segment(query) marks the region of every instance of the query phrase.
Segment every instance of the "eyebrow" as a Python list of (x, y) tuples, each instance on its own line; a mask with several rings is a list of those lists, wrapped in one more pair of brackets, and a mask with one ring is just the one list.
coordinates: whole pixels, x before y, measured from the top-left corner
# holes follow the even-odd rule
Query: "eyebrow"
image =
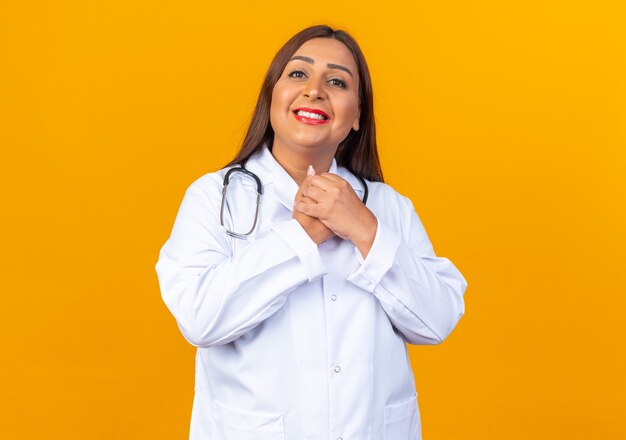
[[(328, 63), (327, 66), (328, 68), (341, 70), (347, 72), (352, 78), (353, 76), (352, 72), (348, 68), (341, 65), (330, 63)], [(313, 65), (315, 62), (315, 60), (309, 57), (297, 55), (291, 58), (290, 61), (297, 60), (301, 60), (308, 63)]]

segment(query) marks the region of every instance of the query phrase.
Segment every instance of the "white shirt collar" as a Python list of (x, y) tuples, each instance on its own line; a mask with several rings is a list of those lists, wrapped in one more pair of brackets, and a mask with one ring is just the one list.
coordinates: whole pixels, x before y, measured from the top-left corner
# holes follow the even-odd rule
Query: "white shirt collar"
[[(299, 187), (293, 179), (275, 159), (267, 146), (263, 146), (258, 152), (251, 156), (246, 164), (246, 168), (257, 175), (261, 181), (265, 191), (272, 194), (286, 207), (292, 211), (295, 197)], [(362, 185), (358, 178), (351, 173), (346, 168), (337, 166), (336, 160), (334, 157), (328, 172), (336, 174), (346, 180), (353, 188), (359, 197), (362, 197), (364, 190)]]

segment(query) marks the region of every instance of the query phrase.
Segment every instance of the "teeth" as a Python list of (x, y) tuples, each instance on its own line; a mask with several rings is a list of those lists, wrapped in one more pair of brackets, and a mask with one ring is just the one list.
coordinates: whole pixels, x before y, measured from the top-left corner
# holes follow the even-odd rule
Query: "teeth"
[(295, 113), (299, 116), (306, 117), (311, 119), (326, 120), (326, 118), (322, 115), (315, 113), (308, 112), (300, 110)]

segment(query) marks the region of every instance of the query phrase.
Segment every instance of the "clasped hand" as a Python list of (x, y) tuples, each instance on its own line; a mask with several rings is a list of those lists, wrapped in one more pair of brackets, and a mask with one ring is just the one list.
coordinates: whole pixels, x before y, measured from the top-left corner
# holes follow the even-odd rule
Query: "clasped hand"
[(346, 240), (352, 241), (365, 258), (373, 242), (377, 227), (377, 220), (373, 213), (366, 207), (347, 181), (335, 174), (324, 173), (320, 175), (307, 176), (303, 181), (296, 195), (294, 203), (293, 218), (297, 220), (309, 235), (318, 245), (336, 235)]

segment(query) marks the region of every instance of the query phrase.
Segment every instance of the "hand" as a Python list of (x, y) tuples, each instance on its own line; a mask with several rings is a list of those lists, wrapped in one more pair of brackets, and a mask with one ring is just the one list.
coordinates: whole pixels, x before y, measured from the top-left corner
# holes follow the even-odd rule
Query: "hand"
[[(298, 191), (295, 198), (292, 218), (296, 219), (314, 242), (318, 245), (336, 235), (318, 219), (307, 215), (295, 209), (295, 204), (299, 202), (310, 203), (315, 203), (315, 202), (302, 194), (302, 185)], [(314, 171), (312, 171), (312, 175), (314, 175)]]
[(329, 173), (325, 173), (321, 175), (308, 176), (302, 183), (299, 192), (303, 196), (295, 199), (294, 212), (298, 212), (319, 220), (334, 233), (342, 238), (353, 242), (364, 257), (368, 254), (375, 237), (377, 226), (377, 220), (373, 213), (364, 205), (349, 183), (337, 175)]

